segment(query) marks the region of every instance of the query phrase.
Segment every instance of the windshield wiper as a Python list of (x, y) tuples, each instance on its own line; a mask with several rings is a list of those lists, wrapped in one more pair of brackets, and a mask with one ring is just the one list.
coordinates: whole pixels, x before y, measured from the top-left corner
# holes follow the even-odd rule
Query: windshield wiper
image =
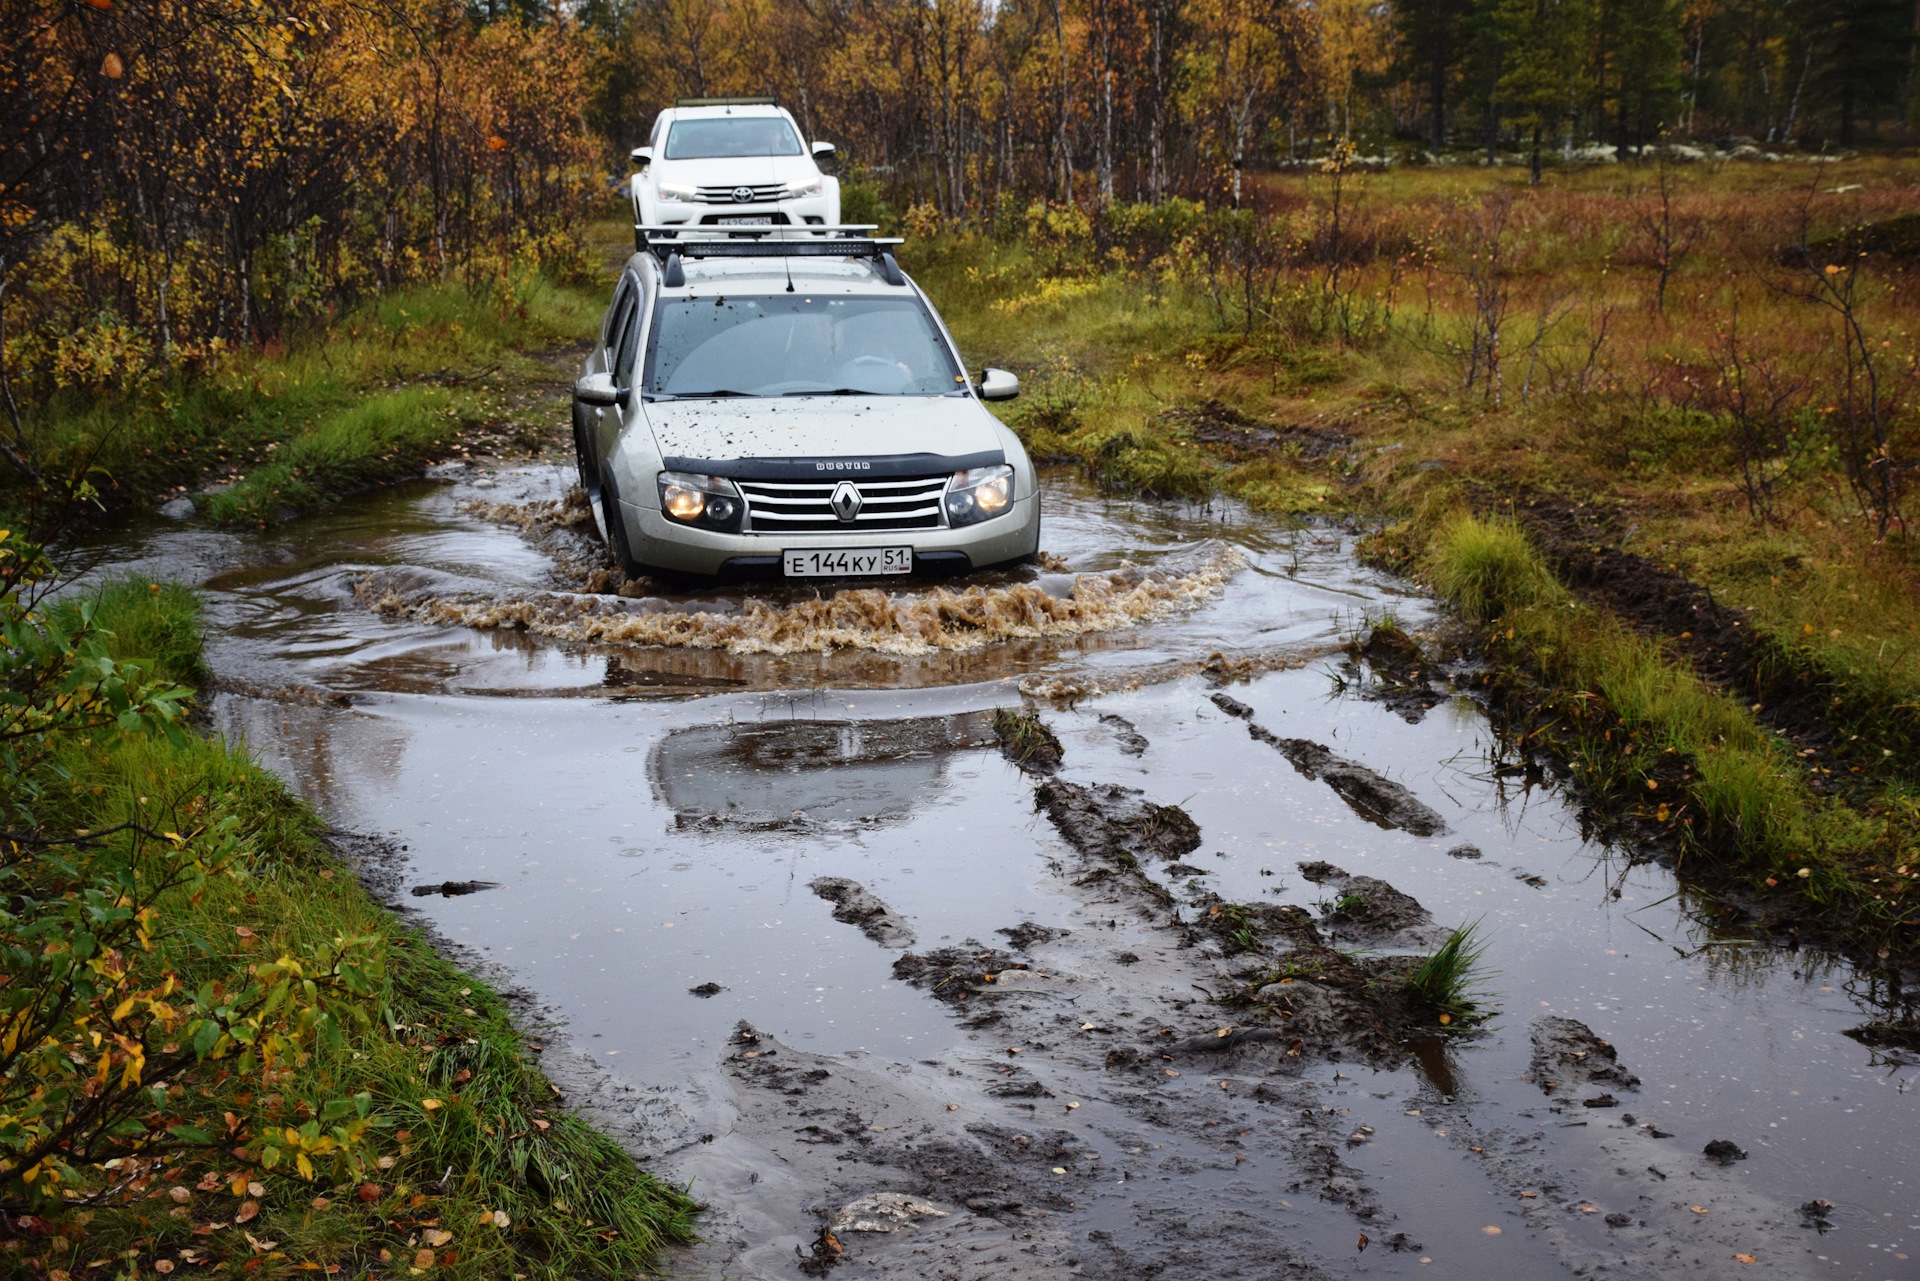
[(673, 399), (722, 398), (731, 397), (760, 398), (760, 393), (730, 389), (710, 389), (699, 391), (672, 393)]
[(860, 388), (842, 387), (840, 388), (798, 390), (781, 393), (783, 397), (798, 396), (833, 396), (856, 395), (886, 395), (891, 393), (882, 393)]

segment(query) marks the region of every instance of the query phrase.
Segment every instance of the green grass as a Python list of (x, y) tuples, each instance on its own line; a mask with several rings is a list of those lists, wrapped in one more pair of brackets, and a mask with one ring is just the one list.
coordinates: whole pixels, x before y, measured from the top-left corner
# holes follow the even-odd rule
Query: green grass
[(1457, 515), (1432, 536), (1428, 569), (1432, 583), (1459, 609), (1482, 624), (1496, 657), (1547, 686), (1536, 708), (1537, 732), (1571, 761), (1580, 784), (1612, 806), (1679, 840), (1682, 851), (1709, 855), (1758, 886), (1795, 888), (1818, 906), (1857, 915), (1877, 930), (1890, 931), (1920, 910), (1910, 899), (1913, 883), (1892, 869), (1920, 861), (1913, 828), (1887, 812), (1863, 811), (1813, 791), (1781, 740), (1758, 722), (1749, 708), (1707, 685), (1654, 641), (1570, 597), (1523, 535), (1508, 522)]
[[(516, 395), (533, 382), (553, 382), (556, 372), (540, 353), (585, 339), (595, 330), (604, 301), (597, 288), (529, 278), (479, 289), (456, 284), (411, 289), (374, 299), (337, 319), (323, 332), (299, 336), (287, 350), (232, 354), (203, 371), (117, 393), (64, 393), (25, 409), (30, 439), (55, 474), (88, 470), (111, 510), (144, 506), (216, 481), (231, 486), (208, 504), (216, 521), (259, 523), (318, 508), (362, 486), (416, 473), (425, 462), (444, 453), (462, 432), (516, 415)], [(0, 505), (20, 506), (23, 497), (10, 478), (0, 478)]]
[(1407, 980), (1408, 992), (1451, 1024), (1465, 1024), (1481, 1016), (1475, 996), (1487, 976), (1480, 965), (1488, 943), (1477, 921), (1457, 927), (1435, 952), (1423, 959)]
[(453, 395), (437, 388), (407, 388), (380, 394), (328, 414), (278, 448), (272, 462), (252, 470), (239, 483), (211, 498), (206, 511), (215, 522), (268, 525), (285, 513), (313, 511), (346, 494), (380, 482), (414, 474), (458, 436), (463, 423)]
[[(175, 969), (190, 985), (230, 976), (251, 959), (315, 950), (340, 937), (376, 936), (387, 954), (384, 980), (363, 1003), (361, 1030), (281, 1072), (270, 1096), (254, 1098), (257, 1080), (228, 1075), (226, 1062), (207, 1062), (182, 1085), (246, 1116), (298, 1125), (304, 1104), (370, 1091), (378, 1123), (373, 1151), (389, 1165), (372, 1173), (368, 1188), (262, 1169), (220, 1148), (175, 1157), (154, 1188), (191, 1187), (204, 1171), (225, 1179), (238, 1171), (266, 1185), (259, 1215), (245, 1229), (272, 1247), (257, 1250), (237, 1225), (195, 1235), (195, 1226), (231, 1222), (241, 1199), (226, 1189), (192, 1192), (183, 1217), (160, 1212), (174, 1203), (138, 1198), (55, 1219), (55, 1233), (40, 1240), (44, 1265), (81, 1277), (107, 1276), (90, 1261), (137, 1259), (140, 1274), (187, 1248), (258, 1277), (299, 1275), (301, 1265), (340, 1267), (342, 1276), (407, 1275), (422, 1231), (448, 1231), (452, 1238), (434, 1249), (434, 1275), (466, 1278), (626, 1276), (653, 1265), (662, 1244), (691, 1240), (695, 1205), (684, 1193), (641, 1172), (616, 1144), (565, 1109), (531, 1058), (496, 992), (440, 957), (422, 937), (371, 899), (327, 844), (320, 818), (245, 755), (218, 740), (192, 736), (180, 743), (108, 733), (66, 744), (42, 818), (95, 829), (137, 814), (158, 827), (236, 819), (255, 857), (241, 878), (214, 878), (200, 896), (163, 902), (162, 919), (171, 929), (139, 964)], [(123, 579), (100, 590), (96, 615), (118, 657), (150, 660), (161, 675), (187, 680), (199, 675), (198, 600), (184, 589)]]

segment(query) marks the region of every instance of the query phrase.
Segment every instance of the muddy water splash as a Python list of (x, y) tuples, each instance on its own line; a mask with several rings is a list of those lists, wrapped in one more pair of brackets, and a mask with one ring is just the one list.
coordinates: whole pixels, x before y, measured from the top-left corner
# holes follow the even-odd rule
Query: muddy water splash
[(905, 656), (974, 651), (1002, 641), (1077, 636), (1141, 626), (1212, 598), (1245, 563), (1245, 557), (1226, 543), (1208, 540), (1149, 567), (1130, 566), (1106, 572), (1043, 576), (1035, 581), (899, 592), (867, 588), (838, 590), (825, 598), (780, 602), (757, 598), (693, 608), (667, 599), (556, 593), (501, 597), (444, 596), (410, 591), (386, 570), (366, 574), (356, 585), (356, 594), (379, 614), (446, 626), (523, 630), (550, 639), (589, 644), (714, 649), (740, 654), (796, 654), (858, 649)]

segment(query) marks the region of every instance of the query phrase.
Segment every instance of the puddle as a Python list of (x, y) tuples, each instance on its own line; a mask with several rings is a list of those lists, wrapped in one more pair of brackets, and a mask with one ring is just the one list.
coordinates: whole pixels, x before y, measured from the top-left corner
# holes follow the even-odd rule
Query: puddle
[[(404, 845), (403, 906), (534, 993), (568, 1028), (548, 1062), (579, 1103), (712, 1205), (708, 1244), (675, 1263), (682, 1274), (793, 1278), (796, 1254), (843, 1205), (874, 1191), (902, 1191), (947, 1211), (899, 1234), (851, 1234), (841, 1277), (918, 1277), (965, 1260), (969, 1275), (1291, 1277), (1815, 1276), (1875, 1279), (1920, 1276), (1920, 1129), (1911, 1062), (1847, 1038), (1889, 995), (1834, 960), (1733, 937), (1672, 874), (1586, 839), (1565, 799), (1495, 772), (1493, 735), (1473, 704), (1433, 684), (1374, 702), (1331, 655), (1370, 612), (1418, 626), (1428, 605), (1352, 559), (1350, 533), (1278, 529), (1237, 509), (1106, 501), (1067, 474), (1048, 477), (1047, 568), (974, 585), (909, 582), (888, 593), (769, 587), (629, 599), (586, 593), (579, 527), (554, 518), (565, 474), (534, 466), (481, 476), (463, 469), (258, 538), (151, 524), (105, 547), (119, 567), (207, 585), (216, 718), (341, 825)], [(1446, 926), (1480, 921), (1496, 1018), (1471, 1038), (1427, 1038), (1379, 1063), (1290, 1053), (1285, 1039), (1184, 1050), (1246, 1015), (1211, 1002), (1249, 962), (1177, 925), (1206, 913), (1204, 893), (1321, 916), (1351, 881), (1309, 880), (1303, 862), (1390, 884)], [(1061, 781), (1134, 788), (1197, 822), (1199, 846), (1143, 865), (1151, 886), (1096, 876), (1034, 803), (1034, 782), (999, 754), (990, 714), (1028, 691), (1072, 695), (1037, 708), (1064, 745)], [(1640, 1082), (1606, 1107), (1544, 1092), (1532, 1076), (1533, 1019), (1579, 1019)], [(985, 957), (966, 992), (929, 993), (900, 956)], [(1749, 1154), (1722, 1166), (1701, 1150), (1724, 1138)], [(1817, 1197), (1835, 1203), (1821, 1232), (1797, 1208)], [(1383, 824), (1377, 800), (1418, 802)]]

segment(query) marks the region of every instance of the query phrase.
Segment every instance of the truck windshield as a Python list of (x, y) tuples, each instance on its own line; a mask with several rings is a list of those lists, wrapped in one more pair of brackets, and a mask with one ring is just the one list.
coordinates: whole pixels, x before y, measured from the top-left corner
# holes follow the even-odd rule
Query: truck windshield
[(662, 300), (650, 337), (645, 392), (669, 397), (824, 395), (930, 395), (954, 392), (965, 383), (931, 317), (918, 300), (871, 297), (812, 297), (799, 295), (723, 296), (710, 299)]
[(792, 156), (801, 154), (800, 142), (792, 127), (781, 117), (729, 117), (678, 121), (671, 125), (665, 149), (665, 160), (739, 157)]

